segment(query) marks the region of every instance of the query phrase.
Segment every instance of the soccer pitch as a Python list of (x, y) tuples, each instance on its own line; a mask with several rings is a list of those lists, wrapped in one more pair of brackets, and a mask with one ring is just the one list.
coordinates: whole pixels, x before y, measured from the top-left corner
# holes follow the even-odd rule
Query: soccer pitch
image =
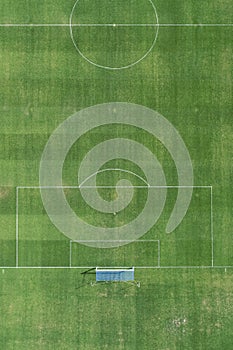
[[(65, 0), (0, 0), (0, 109), (1, 113), (0, 214), (0, 348), (4, 350), (17, 349), (99, 350), (108, 349), (144, 350), (211, 349), (232, 350), (233, 294), (232, 188), (232, 108), (233, 0)], [(135, 283), (95, 283), (95, 267), (106, 268), (135, 267)]]

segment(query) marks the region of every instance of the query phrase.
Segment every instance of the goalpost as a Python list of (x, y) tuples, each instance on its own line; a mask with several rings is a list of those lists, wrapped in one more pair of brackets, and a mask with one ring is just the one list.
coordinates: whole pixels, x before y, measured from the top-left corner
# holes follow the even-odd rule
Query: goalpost
[(118, 282), (127, 282), (134, 281), (134, 267), (128, 268), (104, 268), (96, 267), (96, 282), (109, 282), (113, 281)]

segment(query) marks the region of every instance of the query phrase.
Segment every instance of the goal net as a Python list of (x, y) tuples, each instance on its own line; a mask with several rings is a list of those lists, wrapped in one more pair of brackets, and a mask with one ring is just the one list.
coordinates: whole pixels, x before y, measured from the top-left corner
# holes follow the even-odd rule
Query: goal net
[(96, 267), (96, 282), (103, 281), (124, 281), (122, 282), (129, 281), (134, 281), (134, 267), (128, 268), (115, 268), (117, 269), (111, 268), (102, 268)]

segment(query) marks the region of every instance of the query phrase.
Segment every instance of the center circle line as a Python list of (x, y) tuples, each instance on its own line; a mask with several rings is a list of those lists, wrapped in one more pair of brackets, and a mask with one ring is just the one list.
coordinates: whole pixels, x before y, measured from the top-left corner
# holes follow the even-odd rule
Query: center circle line
[[(69, 22), (70, 36), (74, 46), (77, 51), (81, 56), (82, 58), (91, 64), (99, 68), (101, 68), (109, 70), (120, 70), (130, 68), (139, 63), (148, 56), (153, 49), (156, 43), (158, 37), (159, 29), (159, 20), (156, 8), (152, 0), (148, 0), (151, 5), (152, 6), (155, 17), (157, 23), (155, 23), (153, 27), (156, 27), (157, 29), (155, 33), (155, 36), (151, 46), (143, 56), (135, 61), (129, 64), (124, 66), (114, 67), (102, 65), (94, 62), (83, 54), (81, 50), (79, 48), (74, 38), (72, 27), (77, 27), (81, 25), (73, 25), (72, 22), (73, 15), (77, 4), (78, 4), (80, 0), (76, 0), (76, 1), (71, 11)], [(89, 27), (93, 26), (92, 23)], [(108, 26), (106, 23), (104, 26)], [(97, 25), (95, 26), (101, 26), (99, 25), (95, 24)], [(148, 26), (149, 28), (149, 25), (145, 25)], [(113, 24), (110, 25), (113, 26)], [(89, 25), (84, 25), (87, 26)]]

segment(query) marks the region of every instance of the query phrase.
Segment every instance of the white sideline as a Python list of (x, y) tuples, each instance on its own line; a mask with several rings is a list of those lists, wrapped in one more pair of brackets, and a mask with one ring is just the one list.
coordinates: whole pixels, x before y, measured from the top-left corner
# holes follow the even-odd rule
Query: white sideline
[[(143, 266), (145, 267), (139, 266), (135, 266), (135, 269), (232, 269), (233, 267), (233, 266), (209, 266), (205, 265), (207, 266)], [(43, 266), (21, 266), (17, 267), (13, 266), (0, 266), (0, 269), (4, 270), (5, 269), (89, 269), (97, 267), (95, 266), (81, 266), (77, 267), (61, 266), (53, 266), (49, 267)], [(122, 267), (115, 266), (113, 267), (108, 267), (111, 268), (124, 268)]]

